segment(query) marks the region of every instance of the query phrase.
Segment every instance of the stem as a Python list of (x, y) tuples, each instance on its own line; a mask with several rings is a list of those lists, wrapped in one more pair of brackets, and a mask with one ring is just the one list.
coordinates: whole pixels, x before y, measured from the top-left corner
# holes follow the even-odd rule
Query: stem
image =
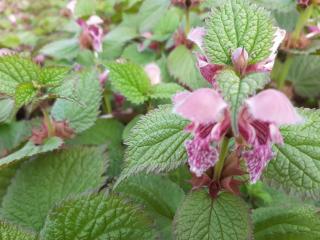
[(186, 10), (185, 16), (186, 14), (186, 27), (185, 29), (186, 37), (190, 31), (190, 11), (188, 7)]
[(53, 127), (51, 119), (50, 117), (46, 110), (47, 109), (41, 108), (42, 114), (43, 112), (44, 122), (48, 130), (48, 136), (50, 137), (54, 136), (55, 132), (54, 125)]
[(112, 112), (112, 108), (108, 92), (106, 90), (104, 93), (104, 97), (103, 95), (104, 99), (105, 109), (107, 114), (111, 114)]
[[(312, 4), (306, 8), (301, 14), (299, 18), (294, 31), (292, 34), (292, 40), (295, 41), (299, 40), (299, 39), (304, 28), (308, 20), (312, 15), (313, 9), (313, 4)], [(287, 57), (282, 68), (283, 69), (278, 79), (277, 84), (278, 89), (283, 89), (283, 88), (285, 84), (285, 80), (286, 80), (290, 69), (293, 62), (293, 59), (292, 54), (288, 53)]]
[(218, 162), (217, 163), (215, 166), (214, 171), (214, 179), (218, 181), (220, 179), (221, 175), (224, 165), (225, 160), (228, 152), (228, 147), (230, 138), (224, 137), (223, 141), (222, 141), (220, 153)]

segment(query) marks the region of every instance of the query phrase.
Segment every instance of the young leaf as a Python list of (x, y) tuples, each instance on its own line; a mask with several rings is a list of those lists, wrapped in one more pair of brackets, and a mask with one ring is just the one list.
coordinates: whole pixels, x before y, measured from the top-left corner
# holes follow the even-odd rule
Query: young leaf
[(24, 147), (13, 153), (5, 157), (0, 159), (0, 169), (8, 165), (23, 159), (27, 157), (30, 157), (38, 154), (52, 151), (62, 146), (63, 142), (62, 138), (57, 137), (53, 137), (48, 139), (41, 145), (36, 145), (30, 141), (26, 143)]
[(0, 99), (0, 123), (1, 123), (5, 122), (9, 120), (14, 109), (14, 102), (13, 100), (9, 98), (4, 98), (6, 99)]
[(68, 68), (62, 67), (58, 67), (52, 68), (54, 67), (49, 67), (47, 68), (43, 68), (40, 73), (39, 80), (39, 82), (43, 85), (47, 85), (51, 87), (58, 86), (60, 85), (66, 76), (68, 72)]
[(118, 180), (118, 183), (131, 175), (136, 175), (142, 172), (151, 173), (158, 173), (167, 172), (176, 168), (185, 163), (187, 159), (187, 155), (184, 146), (184, 142), (189, 138), (190, 134), (186, 133), (184, 129), (188, 122), (172, 112), (172, 105), (163, 105), (141, 118), (132, 130), (130, 135), (126, 143), (128, 146), (126, 153), (126, 162), (125, 167)]
[(254, 235), (256, 240), (267, 240), (271, 239), (282, 240), (300, 240), (305, 239), (312, 240), (316, 240), (320, 239), (320, 219), (316, 209), (310, 206), (288, 207), (280, 206), (282, 207), (277, 207), (259, 208), (255, 210), (253, 215), (254, 225)]
[(37, 93), (37, 89), (33, 86), (33, 83), (29, 82), (27, 83), (23, 83), (19, 84), (16, 88), (15, 95), (15, 103), (17, 108), (19, 108), (24, 105), (27, 104), (33, 100)]
[(151, 98), (156, 99), (171, 99), (175, 93), (185, 90), (184, 89), (184, 88), (177, 84), (173, 83), (162, 83), (160, 84), (159, 84), (152, 86), (152, 89)]
[(81, 193), (90, 190), (94, 188), (98, 188), (103, 181), (102, 175), (105, 170), (104, 158), (101, 149), (80, 147), (44, 155), (36, 159), (24, 163), (18, 171), (3, 200), (1, 213), (5, 218), (22, 226), (29, 227), (37, 230), (41, 229), (48, 212), (53, 206), (63, 199), (72, 195)]
[(32, 81), (37, 81), (39, 72), (39, 67), (30, 60), (14, 55), (12, 56), (4, 56), (0, 57), (0, 93), (2, 93), (11, 96), (16, 96), (16, 90), (19, 84), (28, 83), (32, 84)]
[(147, 75), (141, 67), (133, 63), (120, 64), (116, 63), (111, 63), (106, 65), (110, 72), (109, 78), (114, 89), (119, 92), (123, 95), (130, 101), (135, 104), (140, 104), (144, 102), (148, 99), (149, 92), (151, 87), (150, 81)]
[(62, 121), (66, 120), (70, 125), (70, 126), (77, 134), (93, 126), (98, 116), (101, 98), (101, 89), (98, 81), (98, 77), (95, 71), (90, 72), (86, 72), (81, 74), (79, 78), (75, 80), (75, 90), (72, 94), (81, 102), (76, 102), (64, 99), (58, 99), (52, 108), (51, 115), (54, 119), (58, 121)]
[(232, 124), (233, 130), (237, 133), (238, 129), (237, 122), (238, 113), (241, 107), (244, 102), (249, 96), (254, 94), (257, 90), (262, 89), (270, 80), (269, 76), (264, 73), (254, 73), (245, 77), (244, 79), (240, 79), (234, 72), (230, 70), (226, 70), (218, 75), (217, 81), (222, 92), (223, 97), (230, 103), (231, 107), (232, 120)]
[(281, 132), (284, 138), (284, 145), (280, 146), (276, 145), (274, 148), (275, 153), (275, 157), (268, 166), (265, 176), (265, 180), (269, 183), (275, 186), (279, 186), (286, 191), (291, 193), (295, 193), (299, 195), (313, 197), (318, 199), (320, 195), (320, 112), (318, 111), (307, 109), (303, 109), (299, 112), (304, 118), (305, 123), (298, 125), (293, 125), (282, 127)]
[(222, 239), (227, 240), (250, 239), (251, 233), (250, 219), (248, 206), (242, 199), (237, 196), (232, 195), (228, 193), (221, 193), (214, 201), (204, 189), (199, 191), (191, 192), (185, 199), (180, 208), (177, 212), (175, 218), (175, 234), (177, 240), (197, 240), (201, 239), (214, 240), (220, 240)]
[(288, 79), (292, 82), (295, 89), (298, 94), (305, 97), (316, 97), (320, 96), (320, 83), (319, 79), (320, 73), (320, 57), (315, 55), (316, 56), (310, 56), (307, 55), (303, 56), (295, 56), (291, 67), (289, 72)]
[(114, 195), (107, 196), (102, 194), (91, 194), (67, 200), (63, 202), (52, 210), (48, 216), (44, 227), (41, 232), (42, 239), (51, 240), (80, 239), (92, 239), (101, 240), (106, 239), (129, 240), (134, 240), (138, 239), (145, 240), (156, 239), (156, 237), (153, 233), (149, 219), (145, 216), (141, 210), (135, 206), (129, 203), (122, 198)]
[(217, 64), (232, 64), (231, 55), (234, 50), (240, 47), (244, 47), (249, 54), (249, 63), (256, 63), (265, 59), (271, 54), (270, 50), (272, 46), (273, 37), (275, 31), (273, 28), (272, 21), (268, 13), (262, 8), (250, 3), (248, 0), (227, 0), (224, 5), (212, 10), (211, 16), (207, 22), (207, 33), (205, 37), (205, 46), (206, 52), (212, 63)]
[(3, 240), (35, 240), (37, 239), (35, 234), (30, 232), (31, 231), (26, 231), (19, 228), (19, 227), (9, 223), (0, 220), (0, 239)]
[(173, 50), (168, 57), (167, 64), (170, 74), (180, 82), (193, 89), (201, 88), (202, 87), (208, 86), (208, 85), (202, 77), (201, 77), (196, 65), (192, 52), (184, 46), (182, 45)]

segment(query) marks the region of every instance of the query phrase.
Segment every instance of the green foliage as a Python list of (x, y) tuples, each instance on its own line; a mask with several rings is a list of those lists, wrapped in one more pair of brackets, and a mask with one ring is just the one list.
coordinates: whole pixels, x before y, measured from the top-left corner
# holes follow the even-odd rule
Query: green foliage
[(167, 65), (170, 74), (180, 82), (184, 84), (193, 89), (204, 87), (209, 85), (205, 81), (200, 75), (199, 71), (196, 67), (195, 57), (192, 52), (185, 47), (186, 46), (181, 45), (173, 50), (168, 57), (167, 61)]
[(316, 240), (320, 238), (320, 219), (319, 214), (316, 213), (317, 210), (313, 207), (308, 206), (290, 207), (278, 206), (280, 207), (276, 207), (260, 208), (255, 210), (253, 215), (254, 225), (254, 232), (256, 240), (267, 240), (271, 239), (284, 240), (300, 240), (304, 239), (309, 240)]
[(31, 232), (20, 229), (19, 227), (8, 223), (0, 220), (0, 239), (3, 240), (35, 240), (37, 239), (35, 234), (31, 233)]
[(178, 211), (175, 217), (175, 234), (177, 240), (196, 240), (200, 239), (217, 240), (226, 240), (251, 239), (251, 231), (249, 210), (245, 202), (237, 196), (227, 193), (221, 193), (214, 201), (205, 190), (198, 190), (200, 191), (191, 192), (185, 199)]
[(134, 240), (138, 239), (145, 240), (156, 239), (154, 234), (152, 231), (150, 222), (140, 209), (120, 197), (113, 195), (108, 196), (101, 194), (90, 194), (68, 200), (65, 201), (51, 211), (47, 219), (41, 234), (44, 239), (51, 240), (80, 239), (89, 239), (102, 240), (106, 239), (129, 240)]
[(37, 93), (37, 89), (34, 86), (32, 82), (27, 82), (29, 83), (22, 83), (17, 86), (15, 92), (15, 103), (18, 108), (32, 101), (35, 97)]
[(115, 63), (111, 63), (106, 65), (110, 72), (109, 78), (114, 89), (119, 92), (123, 95), (130, 101), (135, 104), (140, 104), (144, 102), (148, 99), (148, 95), (151, 88), (151, 84), (149, 79), (147, 75), (141, 67), (133, 63), (119, 64)]
[(10, 120), (10, 118), (14, 109), (14, 102), (13, 100), (9, 98), (4, 98), (6, 99), (0, 99), (0, 123), (6, 122), (6, 121)]
[(7, 189), (10, 184), (13, 177), (14, 177), (17, 170), (19, 166), (19, 164), (15, 164), (5, 168), (4, 169), (0, 169), (0, 203), (1, 203), (3, 198), (5, 195), (7, 191)]
[(93, 126), (98, 116), (101, 98), (101, 88), (98, 81), (98, 77), (95, 71), (85, 72), (80, 75), (79, 78), (74, 79), (75, 89), (72, 93), (72, 97), (78, 100), (77, 102), (64, 99), (58, 99), (52, 108), (51, 115), (55, 120), (62, 121), (66, 120), (70, 125), (70, 126), (77, 134)]
[(289, 73), (288, 78), (293, 84), (296, 91), (300, 96), (309, 97), (316, 97), (320, 96), (320, 83), (319, 79), (320, 73), (320, 56), (313, 56), (305, 55), (303, 56), (295, 56)]
[(152, 86), (152, 90), (151, 97), (153, 99), (171, 99), (173, 95), (177, 94), (176, 93), (184, 90), (184, 88), (177, 84), (173, 83), (163, 83), (159, 84)]
[(89, 0), (91, 1), (83, 0), (77, 0), (77, 2), (75, 8), (75, 16), (78, 18), (86, 16), (90, 16), (94, 14), (96, 9), (97, 1), (95, 0)]
[(281, 132), (284, 138), (285, 145), (281, 146), (274, 146), (275, 158), (269, 164), (266, 173), (265, 180), (272, 185), (281, 187), (281, 188), (290, 193), (317, 198), (320, 196), (320, 142), (320, 112), (307, 109), (301, 109), (300, 113), (304, 118), (304, 124), (286, 126), (281, 128)]
[(262, 8), (250, 3), (248, 0), (228, 0), (221, 6), (212, 10), (211, 16), (207, 21), (207, 33), (205, 37), (205, 46), (206, 52), (212, 63), (219, 64), (232, 64), (231, 55), (234, 50), (240, 47), (244, 47), (249, 54), (249, 63), (256, 63), (265, 59), (270, 55), (270, 50), (272, 46), (272, 42), (274, 33), (272, 22), (268, 13)]
[(18, 171), (14, 179), (8, 189), (2, 204), (1, 215), (7, 219), (20, 225), (38, 230), (42, 228), (45, 219), (49, 210), (60, 201), (74, 194), (78, 194), (99, 187), (103, 180), (102, 175), (105, 170), (104, 156), (101, 149), (80, 147), (44, 155), (36, 159), (25, 162)]
[(76, 57), (78, 55), (79, 49), (78, 39), (74, 38), (75, 39), (64, 39), (55, 41), (50, 43), (41, 48), (39, 52), (45, 55), (53, 57), (57, 59), (72, 59)]
[(173, 239), (172, 232), (172, 221), (176, 210), (184, 197), (184, 193), (182, 189), (176, 184), (171, 181), (167, 178), (162, 176), (142, 175), (131, 177), (126, 181), (122, 182), (114, 191), (121, 192), (124, 196), (128, 196), (128, 197), (144, 207), (144, 210), (155, 220), (157, 229), (159, 228), (162, 239)]
[(230, 70), (226, 70), (218, 75), (217, 81), (222, 92), (223, 98), (229, 102), (231, 106), (232, 122), (232, 126), (235, 133), (238, 134), (238, 130), (237, 119), (239, 111), (242, 105), (247, 98), (251, 95), (255, 94), (257, 90), (262, 89), (270, 80), (269, 76), (264, 73), (254, 73), (247, 76), (243, 79), (240, 79), (234, 72)]
[(180, 166), (186, 162), (187, 156), (184, 145), (184, 143), (189, 137), (191, 135), (183, 131), (188, 122), (172, 112), (172, 105), (163, 105), (141, 118), (132, 130), (131, 133), (126, 142), (128, 146), (126, 153), (126, 160), (125, 167), (118, 180), (118, 183), (131, 175), (136, 175), (142, 172), (151, 173), (158, 173), (167, 172)]
[(23, 159), (27, 157), (31, 157), (38, 154), (52, 151), (62, 146), (63, 142), (62, 138), (56, 137), (51, 137), (53, 138), (46, 139), (44, 143), (41, 145), (36, 145), (30, 141), (25, 144), (22, 148), (15, 152), (5, 157), (0, 159), (0, 169), (6, 166)]
[(44, 85), (48, 85), (52, 87), (61, 85), (62, 82), (65, 78), (66, 77), (69, 70), (68, 68), (62, 67), (47, 67), (49, 68), (45, 68), (40, 72), (39, 81)]

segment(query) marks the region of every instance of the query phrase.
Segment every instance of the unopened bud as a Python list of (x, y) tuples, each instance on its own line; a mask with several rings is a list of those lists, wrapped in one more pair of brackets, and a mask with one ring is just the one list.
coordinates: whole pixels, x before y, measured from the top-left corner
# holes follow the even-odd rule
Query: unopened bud
[(172, 5), (182, 8), (189, 8), (198, 6), (203, 0), (171, 0)]
[(237, 48), (232, 54), (232, 60), (235, 70), (242, 75), (245, 71), (248, 65), (248, 60), (249, 56), (245, 48)]

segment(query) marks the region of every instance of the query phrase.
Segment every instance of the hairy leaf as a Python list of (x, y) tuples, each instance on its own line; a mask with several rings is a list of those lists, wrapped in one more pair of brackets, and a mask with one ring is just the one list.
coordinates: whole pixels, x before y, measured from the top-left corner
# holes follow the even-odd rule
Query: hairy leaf
[(206, 82), (200, 75), (199, 71), (196, 67), (196, 63), (193, 55), (191, 51), (182, 45), (173, 50), (168, 57), (167, 61), (167, 65), (170, 74), (180, 82), (193, 89), (195, 89), (203, 87), (208, 86)]
[(155, 237), (150, 226), (150, 222), (140, 209), (124, 200), (123, 198), (113, 195), (108, 196), (101, 194), (91, 194), (68, 200), (63, 202), (52, 210), (48, 216), (44, 227), (41, 233), (42, 237), (47, 240), (83, 239), (88, 239), (103, 240), (107, 239), (128, 240), (134, 240), (139, 239), (144, 240), (155, 239)]
[(262, 89), (270, 80), (269, 76), (264, 73), (254, 73), (245, 77), (244, 79), (240, 79), (232, 70), (227, 70), (218, 75), (217, 81), (222, 92), (223, 98), (231, 104), (232, 124), (233, 129), (237, 134), (238, 132), (237, 119), (240, 108), (246, 99), (251, 95), (255, 94), (256, 90)]
[(98, 81), (98, 77), (95, 71), (91, 72), (86, 72), (81, 74), (78, 79), (75, 80), (75, 91), (71, 94), (75, 95), (75, 99), (80, 99), (80, 102), (70, 101), (71, 100), (61, 99), (57, 100), (52, 109), (51, 114), (54, 119), (60, 121), (66, 120), (70, 125), (70, 126), (77, 134), (93, 126), (98, 116), (99, 112), (100, 103), (101, 97), (101, 89)]
[(260, 208), (255, 210), (253, 216), (254, 223), (255, 227), (254, 230), (255, 240), (267, 240), (271, 239), (282, 240), (303, 240), (301, 239), (315, 240), (320, 239), (320, 219), (319, 214), (316, 213), (316, 208), (308, 206), (294, 207), (286, 207), (282, 206), (280, 207), (276, 207)]
[(33, 156), (38, 154), (52, 151), (62, 146), (63, 142), (62, 138), (57, 137), (53, 137), (46, 140), (45, 141), (42, 145), (36, 145), (30, 141), (26, 143), (24, 147), (23, 147), (17, 151), (5, 157), (0, 159), (0, 169), (8, 165), (20, 160), (24, 159), (24, 158)]
[(54, 205), (65, 198), (74, 194), (78, 194), (99, 187), (103, 180), (102, 175), (105, 170), (104, 158), (101, 149), (80, 147), (44, 155), (36, 159), (24, 163), (18, 171), (14, 179), (8, 189), (3, 201), (1, 213), (5, 218), (22, 226), (29, 227), (37, 230), (41, 229), (48, 212)]
[(9, 223), (0, 220), (0, 239), (3, 240), (35, 240), (37, 239), (35, 234), (29, 231), (23, 230), (19, 228), (19, 227)]
[(60, 67), (59, 68), (57, 67), (53, 68), (49, 67), (48, 68), (44, 68), (40, 73), (39, 80), (41, 84), (51, 86), (49, 87), (59, 86), (62, 82), (66, 76), (68, 72), (68, 68)]
[(9, 98), (4, 98), (6, 99), (0, 99), (0, 123), (1, 123), (5, 122), (9, 120), (14, 109), (14, 102), (13, 100)]
[(227, 0), (223, 6), (213, 9), (211, 16), (207, 21), (207, 33), (205, 37), (205, 46), (206, 52), (212, 63), (217, 64), (232, 64), (231, 55), (234, 50), (240, 47), (244, 47), (249, 54), (249, 63), (256, 63), (265, 59), (271, 54), (270, 50), (272, 46), (272, 42), (274, 33), (272, 22), (268, 13), (262, 8), (250, 3), (248, 0)]
[(232, 195), (228, 193), (221, 193), (214, 201), (204, 189), (199, 191), (191, 192), (186, 198), (175, 217), (175, 234), (177, 240), (196, 240), (200, 239), (215, 240), (229, 240), (250, 239), (251, 231), (249, 211), (248, 207), (244, 201), (237, 196)]
[(287, 192), (304, 196), (319, 198), (320, 194), (320, 112), (315, 110), (303, 109), (299, 112), (304, 118), (304, 124), (286, 126), (281, 128), (281, 132), (284, 138), (284, 146), (274, 146), (275, 157), (268, 166), (265, 176), (265, 180), (275, 186), (279, 186)]
[(188, 138), (189, 134), (183, 131), (188, 122), (172, 112), (172, 106), (168, 105), (164, 105), (142, 117), (132, 130), (127, 142), (128, 147), (126, 153), (126, 161), (125, 168), (118, 179), (118, 183), (128, 177), (142, 172), (151, 173), (158, 173), (167, 172), (176, 168), (185, 163), (187, 159), (184, 143)]
[(151, 88), (151, 84), (149, 79), (147, 75), (144, 71), (140, 66), (133, 63), (120, 64), (116, 63), (111, 63), (106, 65), (110, 71), (109, 78), (114, 89), (119, 92), (123, 95), (130, 101), (135, 104), (140, 104), (147, 100), (149, 96), (149, 93)]
[(27, 83), (23, 83), (19, 84), (16, 88), (15, 95), (15, 103), (17, 108), (18, 108), (26, 104), (27, 104), (33, 100), (37, 93), (37, 89), (35, 88), (31, 82)]
[(185, 90), (184, 89), (184, 88), (177, 84), (173, 83), (163, 83), (155, 85), (152, 88), (151, 98), (156, 99), (171, 99), (175, 93)]

